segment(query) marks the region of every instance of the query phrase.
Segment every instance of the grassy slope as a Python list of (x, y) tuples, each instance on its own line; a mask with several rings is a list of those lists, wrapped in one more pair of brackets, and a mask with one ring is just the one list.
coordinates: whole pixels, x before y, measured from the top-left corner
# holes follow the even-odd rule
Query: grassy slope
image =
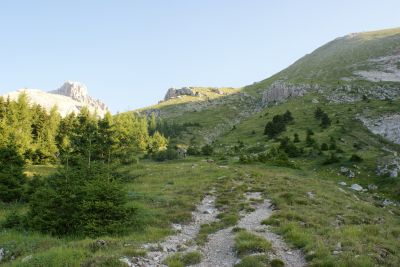
[[(89, 266), (119, 266), (118, 257), (125, 255), (143, 255), (142, 251), (138, 248), (140, 244), (159, 240), (171, 233), (171, 222), (186, 223), (190, 217), (189, 213), (204, 193), (215, 187), (218, 207), (222, 210), (221, 222), (213, 227), (207, 226), (202, 228), (202, 234), (213, 232), (219, 229), (236, 223), (240, 211), (248, 207), (242, 193), (249, 191), (259, 191), (272, 200), (278, 209), (271, 219), (266, 222), (285, 237), (286, 241), (293, 245), (304, 249), (308, 256), (308, 260), (315, 266), (372, 266), (377, 264), (394, 267), (400, 260), (398, 253), (400, 246), (399, 207), (380, 208), (372, 195), (365, 193), (355, 193), (346, 188), (340, 191), (336, 182), (309, 171), (275, 167), (262, 164), (242, 165), (216, 159), (216, 163), (208, 163), (199, 158), (189, 158), (185, 160), (159, 164), (148, 162), (120, 168), (128, 172), (124, 183), (130, 192), (131, 200), (138, 209), (138, 221), (142, 226), (135, 229), (131, 229), (127, 235), (119, 237), (99, 237), (107, 241), (106, 248), (96, 247), (94, 239), (67, 238), (61, 239), (34, 233), (28, 233), (5, 230), (0, 231), (0, 245), (13, 252), (17, 259), (6, 265), (17, 266)], [(332, 254), (339, 241), (343, 252), (337, 255)], [(4, 213), (19, 207), (10, 206), (0, 208)], [(33, 256), (32, 260), (25, 263), (21, 260), (29, 255)], [(309, 198), (306, 192), (314, 192), (315, 198)], [(220, 168), (221, 164), (229, 167)]]
[(340, 78), (351, 77), (354, 71), (368, 69), (375, 67), (367, 60), (400, 52), (400, 28), (391, 29), (378, 31), (359, 33), (338, 38), (322, 46), (311, 53), (301, 58), (293, 64), (270, 78), (246, 87), (245, 90), (254, 92), (266, 89), (274, 80), (284, 79), (292, 83), (316, 83), (324, 85), (336, 85), (339, 83), (346, 83)]

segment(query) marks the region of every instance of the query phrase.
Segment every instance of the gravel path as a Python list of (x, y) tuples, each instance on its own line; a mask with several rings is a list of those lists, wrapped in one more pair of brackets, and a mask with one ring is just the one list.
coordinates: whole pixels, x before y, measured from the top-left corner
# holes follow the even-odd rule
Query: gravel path
[(218, 210), (214, 207), (215, 197), (211, 195), (206, 195), (202, 201), (192, 213), (192, 217), (193, 219), (191, 223), (186, 225), (175, 224), (171, 226), (176, 230), (177, 233), (168, 237), (163, 241), (159, 243), (152, 243), (144, 244), (143, 248), (149, 251), (145, 258), (140, 257), (132, 258), (124, 257), (120, 260), (128, 264), (128, 266), (153, 267), (166, 266), (161, 262), (170, 255), (182, 250), (185, 251), (192, 251), (198, 249), (196, 245), (188, 245), (193, 242), (198, 233), (202, 224), (210, 223), (217, 220)]
[[(200, 229), (201, 225), (217, 221), (218, 210), (214, 207), (215, 197), (211, 195), (207, 195), (197, 207), (196, 211), (192, 212), (193, 220), (189, 225), (172, 225), (178, 233), (168, 237), (163, 242), (154, 244), (144, 244), (143, 248), (150, 251), (145, 258), (138, 257), (134, 258), (125, 257), (120, 260), (131, 266), (161, 267), (165, 258), (179, 251), (201, 251), (203, 255), (203, 261), (193, 267), (231, 267), (241, 260), (236, 257), (234, 250), (234, 233), (232, 233), (233, 227), (226, 228), (208, 236), (208, 242), (202, 247), (198, 247), (194, 241)], [(284, 242), (280, 236), (270, 232), (267, 226), (260, 224), (263, 220), (268, 218), (273, 212), (270, 201), (263, 199), (261, 193), (258, 192), (246, 193), (246, 200), (252, 202), (253, 212), (241, 214), (242, 216), (237, 226), (264, 238), (270, 241), (273, 248), (272, 252), (268, 253), (269, 259), (278, 258), (282, 260), (287, 267), (301, 267), (307, 265), (302, 252), (291, 248)]]
[(203, 254), (203, 261), (199, 264), (193, 266), (197, 267), (210, 267), (214, 266), (223, 267), (230, 267), (234, 265), (237, 260), (234, 251), (234, 236), (232, 233), (232, 227), (230, 227), (219, 231), (215, 233), (208, 236), (209, 241), (207, 243), (201, 250)]
[(293, 249), (288, 246), (279, 235), (273, 233), (269, 230), (267, 226), (261, 224), (261, 222), (271, 216), (273, 212), (270, 201), (268, 200), (263, 200), (263, 199), (260, 193), (256, 192), (257, 193), (250, 193), (246, 194), (247, 200), (254, 200), (263, 201), (259, 204), (253, 204), (254, 211), (245, 215), (238, 223), (238, 227), (246, 229), (246, 230), (264, 238), (271, 242), (273, 249), (272, 253), (270, 254), (270, 258), (278, 258), (282, 260), (287, 267), (299, 267), (307, 265), (303, 254), (300, 250)]

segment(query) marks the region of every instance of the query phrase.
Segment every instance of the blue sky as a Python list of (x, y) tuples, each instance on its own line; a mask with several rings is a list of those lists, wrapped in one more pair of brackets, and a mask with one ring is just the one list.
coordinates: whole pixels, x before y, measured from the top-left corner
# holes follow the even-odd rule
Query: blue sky
[(141, 107), (155, 103), (162, 98), (169, 87), (192, 86), (225, 86), (240, 87), (268, 77), (289, 65), (299, 58), (334, 38), (348, 33), (396, 27), (400, 26), (400, 0), (332, 0), (320, 1), (305, 0), (301, 1), (291, 0), (272, 1), (244, 0), (160, 1), (84, 0), (52, 1), (34, 0), (1, 0), (0, 8), (0, 94), (24, 87), (51, 90), (58, 88), (66, 80), (75, 80), (86, 84), (91, 95), (106, 102), (113, 112)]

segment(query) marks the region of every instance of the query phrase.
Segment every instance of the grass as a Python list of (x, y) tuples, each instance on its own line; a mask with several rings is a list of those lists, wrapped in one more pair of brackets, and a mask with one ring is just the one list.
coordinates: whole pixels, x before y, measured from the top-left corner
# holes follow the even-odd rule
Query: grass
[(256, 235), (246, 231), (240, 231), (236, 234), (235, 239), (235, 250), (239, 257), (249, 254), (266, 252), (272, 248), (272, 244), (262, 237)]
[(190, 251), (192, 252), (182, 253), (176, 253), (170, 256), (166, 259), (165, 259), (164, 263), (170, 267), (181, 267), (188, 266), (200, 263), (201, 261), (202, 255), (200, 252), (196, 251)]
[(235, 264), (235, 267), (266, 267), (269, 262), (269, 260), (267, 256), (263, 255), (257, 255), (255, 256), (247, 256), (243, 257), (239, 263)]

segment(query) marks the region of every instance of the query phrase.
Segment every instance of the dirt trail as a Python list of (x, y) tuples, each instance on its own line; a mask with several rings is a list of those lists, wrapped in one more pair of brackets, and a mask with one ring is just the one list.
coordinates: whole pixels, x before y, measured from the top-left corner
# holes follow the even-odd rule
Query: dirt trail
[(191, 245), (195, 243), (194, 240), (198, 233), (202, 224), (210, 223), (217, 220), (218, 211), (214, 206), (215, 198), (212, 194), (213, 192), (210, 194), (205, 196), (202, 201), (192, 213), (192, 217), (193, 219), (191, 223), (186, 225), (175, 224), (173, 227), (177, 232), (176, 234), (168, 237), (163, 241), (159, 243), (152, 243), (144, 244), (143, 248), (150, 251), (146, 254), (146, 258), (138, 257), (132, 258), (124, 257), (120, 260), (124, 262), (129, 266), (152, 267), (167, 266), (163, 264), (164, 259), (173, 254), (179, 251), (192, 251), (198, 249), (196, 245)]
[[(150, 251), (145, 258), (123, 258), (120, 260), (131, 266), (139, 266), (154, 267), (164, 266), (163, 262), (165, 258), (179, 251), (187, 252), (196, 250), (202, 252), (203, 256), (202, 262), (194, 266), (197, 267), (229, 267), (233, 266), (241, 260), (236, 257), (234, 250), (234, 234), (232, 231), (233, 227), (226, 228), (208, 236), (208, 241), (203, 247), (198, 247), (194, 241), (200, 229), (200, 225), (217, 221), (218, 210), (214, 207), (215, 197), (211, 195), (207, 195), (197, 207), (196, 211), (192, 212), (193, 220), (189, 225), (172, 225), (177, 230), (177, 234), (170, 236), (163, 242), (156, 244), (146, 244), (142, 247)], [(264, 200), (260, 192), (246, 193), (246, 201), (250, 201), (254, 211), (247, 213), (241, 213), (242, 217), (238, 222), (237, 226), (264, 238), (270, 241), (273, 247), (272, 252), (268, 253), (269, 259), (277, 258), (282, 260), (287, 267), (301, 267), (307, 265), (302, 252), (291, 248), (284, 242), (280, 236), (273, 233), (269, 230), (267, 226), (260, 224), (263, 220), (268, 218), (273, 212), (269, 200)]]
[(279, 235), (273, 233), (269, 230), (267, 226), (261, 224), (262, 221), (268, 218), (272, 215), (273, 211), (269, 200), (263, 200), (261, 193), (256, 192), (254, 193), (247, 193), (246, 196), (247, 200), (251, 200), (262, 201), (261, 203), (254, 204), (252, 205), (255, 210), (252, 212), (244, 215), (238, 224), (238, 227), (243, 228), (259, 236), (263, 237), (271, 242), (273, 249), (272, 253), (270, 254), (270, 258), (278, 258), (282, 260), (287, 267), (299, 267), (307, 265), (303, 254), (300, 250), (293, 249), (288, 246)]

